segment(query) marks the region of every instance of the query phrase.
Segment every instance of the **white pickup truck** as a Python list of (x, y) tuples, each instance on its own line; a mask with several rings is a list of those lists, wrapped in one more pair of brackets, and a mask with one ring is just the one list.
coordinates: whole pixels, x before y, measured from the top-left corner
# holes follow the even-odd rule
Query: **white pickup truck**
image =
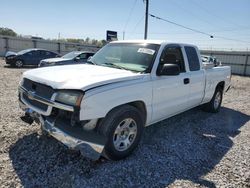
[(49, 67), (30, 70), (25, 72), (19, 87), (19, 98), (20, 106), (26, 113), (26, 117), (34, 119), (41, 124), (42, 132), (52, 136), (70, 148), (78, 150), (84, 155), (93, 159), (97, 159), (102, 155), (109, 159), (116, 160), (126, 157), (136, 148), (142, 135), (144, 127), (148, 126), (192, 108), (201, 105), (209, 112), (219, 112), (224, 92), (228, 90), (230, 85), (231, 73), (230, 67), (224, 66), (205, 68), (203, 66), (198, 48), (188, 44), (170, 43), (162, 41), (149, 41), (118, 41), (109, 43), (95, 54), (87, 64)]

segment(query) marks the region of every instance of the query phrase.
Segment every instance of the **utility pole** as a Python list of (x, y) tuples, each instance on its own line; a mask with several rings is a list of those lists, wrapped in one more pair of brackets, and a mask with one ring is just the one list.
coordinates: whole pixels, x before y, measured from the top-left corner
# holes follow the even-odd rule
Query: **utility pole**
[(146, 40), (147, 39), (148, 27), (148, 12), (149, 0), (144, 0), (145, 3), (146, 1), (146, 6), (145, 19), (145, 26), (144, 39)]
[(123, 31), (123, 41), (125, 38), (125, 31)]

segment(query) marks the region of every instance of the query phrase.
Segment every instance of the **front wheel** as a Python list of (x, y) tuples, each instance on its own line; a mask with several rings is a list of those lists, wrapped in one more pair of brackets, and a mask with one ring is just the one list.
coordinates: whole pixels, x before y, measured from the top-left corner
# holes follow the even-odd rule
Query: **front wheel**
[(21, 60), (16, 60), (15, 65), (15, 67), (19, 68), (23, 67), (23, 61)]
[(223, 89), (219, 87), (217, 87), (213, 96), (210, 102), (205, 104), (204, 106), (204, 110), (208, 112), (217, 113), (220, 109), (222, 101), (223, 95)]
[(104, 156), (112, 160), (118, 160), (126, 157), (132, 153), (137, 146), (139, 142), (144, 128), (144, 124), (143, 117), (140, 111), (136, 108), (132, 106), (128, 105), (123, 105), (123, 106), (116, 108), (109, 113), (108, 114), (105, 119), (101, 121), (99, 125), (98, 130), (101, 134), (107, 137), (107, 142), (104, 148)]

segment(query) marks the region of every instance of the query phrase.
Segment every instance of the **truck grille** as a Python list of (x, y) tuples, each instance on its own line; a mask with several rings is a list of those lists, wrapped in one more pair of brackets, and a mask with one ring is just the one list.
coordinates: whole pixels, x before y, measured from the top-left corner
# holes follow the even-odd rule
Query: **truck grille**
[[(50, 87), (46, 85), (31, 81), (31, 80), (24, 78), (23, 84), (22, 86), (28, 91), (35, 92), (35, 94), (46, 99), (51, 99), (52, 96), (54, 92), (53, 88)], [(29, 97), (24, 94), (23, 95), (23, 99), (30, 104), (35, 107), (44, 111), (47, 111), (48, 105), (42, 103), (38, 101), (30, 99)]]

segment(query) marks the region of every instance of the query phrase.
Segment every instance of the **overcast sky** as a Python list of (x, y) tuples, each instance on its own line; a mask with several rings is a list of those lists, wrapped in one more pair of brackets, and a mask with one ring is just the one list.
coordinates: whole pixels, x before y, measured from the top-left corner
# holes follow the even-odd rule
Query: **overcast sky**
[[(125, 39), (143, 39), (144, 33), (145, 5), (142, 0), (80, 0), (60, 1), (44, 0), (40, 1), (24, 0), (10, 0), (1, 2), (0, 15), (0, 27), (9, 27), (16, 31), (18, 34), (40, 36), (44, 38), (57, 38), (59, 31), (61, 38), (84, 38), (88, 37), (98, 39), (105, 39), (106, 35), (106, 30), (112, 30), (117, 31), (119, 40), (123, 40), (123, 32), (125, 32)], [(155, 18), (149, 17), (149, 24), (148, 39), (161, 39), (169, 41), (189, 43), (195, 44), (202, 48), (215, 48), (250, 49), (250, 0), (149, 0), (149, 13), (185, 26), (214, 36), (213, 40), (207, 35), (188, 30)]]

